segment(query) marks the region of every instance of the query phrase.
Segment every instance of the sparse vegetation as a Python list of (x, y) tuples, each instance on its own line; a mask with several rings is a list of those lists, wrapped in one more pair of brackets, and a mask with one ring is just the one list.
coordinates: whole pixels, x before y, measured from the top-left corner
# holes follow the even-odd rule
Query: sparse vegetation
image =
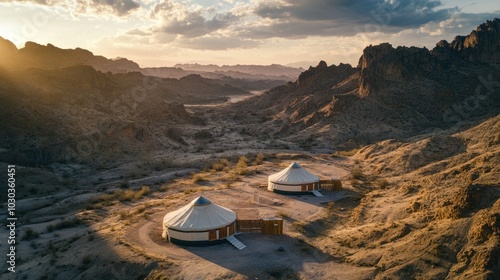
[(215, 171), (222, 171), (227, 169), (231, 164), (229, 160), (225, 158), (223, 158), (216, 162), (212, 163), (211, 168)]
[(130, 189), (124, 190), (119, 189), (114, 191), (113, 193), (103, 194), (96, 197), (92, 200), (93, 206), (87, 207), (90, 208), (97, 209), (102, 208), (103, 204), (105, 206), (113, 205), (113, 201), (117, 200), (121, 202), (128, 201), (135, 201), (150, 193), (151, 191), (150, 186), (143, 186), (138, 190), (134, 190)]
[(211, 188), (207, 187), (194, 187), (190, 188), (184, 189), (183, 193), (187, 195), (188, 194), (204, 191), (211, 190)]
[(236, 166), (236, 173), (240, 175), (247, 175), (249, 174), (249, 170), (247, 169), (248, 165), (247, 164), (249, 160), (248, 159), (246, 156), (241, 156)]
[(358, 167), (354, 167), (356, 168), (353, 168), (351, 172), (351, 176), (353, 179), (360, 180), (364, 177), (363, 171)]
[(39, 237), (39, 233), (31, 228), (29, 227), (25, 229), (24, 234), (23, 240), (29, 240), (34, 239)]
[(283, 210), (279, 210), (277, 214), (279, 217), (284, 218), (288, 218), (290, 217), (288, 213)]
[(82, 220), (77, 217), (73, 217), (73, 218), (66, 220), (62, 220), (58, 223), (54, 225), (52, 229), (56, 229), (59, 230), (61, 229), (75, 227), (82, 224), (83, 222)]
[(202, 175), (204, 174), (197, 173), (199, 174), (195, 174), (193, 177), (193, 183), (197, 183), (206, 181), (206, 178)]
[(83, 257), (82, 260), (82, 265), (86, 266), (90, 264), (92, 261), (92, 256), (88, 255), (87, 255)]
[(354, 155), (360, 150), (359, 148), (355, 148), (355, 149), (339, 151), (334, 152), (333, 156), (342, 157), (349, 157)]
[(255, 159), (253, 164), (256, 165), (261, 165), (265, 159), (265, 158), (264, 154), (260, 153), (256, 155)]
[(389, 186), (389, 182), (385, 179), (380, 179), (376, 181), (375, 184), (377, 186), (381, 189), (384, 189), (388, 187)]
[(292, 228), (301, 233), (305, 233), (306, 231), (306, 229), (304, 223), (300, 222), (295, 222), (293, 223), (292, 224)]

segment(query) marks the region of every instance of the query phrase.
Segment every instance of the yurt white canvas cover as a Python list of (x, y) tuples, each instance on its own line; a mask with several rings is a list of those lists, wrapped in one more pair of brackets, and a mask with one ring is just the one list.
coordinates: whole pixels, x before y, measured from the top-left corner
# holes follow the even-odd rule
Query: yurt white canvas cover
[(222, 240), (226, 237), (232, 235), (236, 232), (236, 213), (231, 210), (213, 203), (201, 195), (185, 206), (175, 211), (166, 214), (163, 220), (163, 232), (162, 236), (172, 242), (180, 244), (191, 245), (200, 245), (214, 243)]
[(285, 169), (277, 173), (273, 174), (268, 177), (268, 190), (277, 192), (298, 193), (309, 192), (320, 189), (320, 181), (319, 177), (311, 173), (305, 169), (301, 167), (298, 163), (294, 162)]

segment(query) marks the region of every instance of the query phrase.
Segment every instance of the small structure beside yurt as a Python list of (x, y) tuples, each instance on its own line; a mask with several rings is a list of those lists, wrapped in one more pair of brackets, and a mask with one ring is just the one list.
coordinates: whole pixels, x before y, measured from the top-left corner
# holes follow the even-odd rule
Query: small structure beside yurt
[(297, 163), (293, 162), (292, 164), (285, 169), (277, 173), (273, 174), (268, 177), (268, 190), (280, 193), (301, 193), (310, 192), (320, 189), (320, 178), (306, 170)]
[(237, 217), (235, 212), (229, 209), (213, 203), (202, 195), (195, 199), (185, 206), (175, 211), (166, 214), (163, 220), (163, 232), (162, 236), (171, 242), (182, 245), (207, 245), (220, 243), (227, 237), (236, 233), (237, 227), (236, 221)]

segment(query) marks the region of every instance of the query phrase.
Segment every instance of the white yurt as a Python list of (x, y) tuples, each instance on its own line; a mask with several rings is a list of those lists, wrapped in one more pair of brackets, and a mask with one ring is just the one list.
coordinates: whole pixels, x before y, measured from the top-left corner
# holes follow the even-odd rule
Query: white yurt
[(277, 173), (273, 174), (268, 177), (268, 190), (270, 191), (286, 193), (300, 193), (309, 192), (320, 189), (320, 181), (319, 177), (311, 173), (302, 167), (298, 163), (294, 162), (285, 169)]
[(218, 243), (224, 240), (228, 236), (233, 235), (236, 231), (236, 213), (229, 209), (213, 203), (202, 195), (195, 199), (185, 206), (175, 211), (166, 214), (163, 220), (163, 232), (162, 236), (171, 242), (184, 245), (205, 245)]

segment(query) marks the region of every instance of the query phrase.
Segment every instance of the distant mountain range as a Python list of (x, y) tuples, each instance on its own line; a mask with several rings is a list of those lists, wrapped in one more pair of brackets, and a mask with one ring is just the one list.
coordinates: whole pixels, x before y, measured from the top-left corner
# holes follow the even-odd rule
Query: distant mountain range
[[(102, 56), (98, 56), (87, 50), (79, 48), (73, 49), (62, 49), (50, 44), (45, 46), (32, 42), (27, 42), (24, 47), (18, 50), (16, 46), (11, 42), (0, 37), (0, 49), (3, 49), (7, 55), (3, 62), (4, 66), (10, 65), (16, 69), (21, 70), (30, 67), (44, 69), (57, 69), (80, 65), (88, 65), (99, 71), (116, 73), (139, 72), (146, 75), (164, 78), (170, 78), (179, 79), (189, 75), (196, 74), (208, 79), (219, 80), (223, 83), (235, 85), (243, 90), (249, 91), (254, 90), (264, 90), (295, 80), (304, 69), (277, 65), (270, 65), (266, 66), (256, 65), (241, 65), (227, 66), (188, 64), (180, 64), (173, 67), (150, 67), (142, 68), (136, 63), (125, 58), (108, 59)], [(10, 59), (14, 59), (18, 64), (9, 63)]]
[[(433, 50), (413, 47), (393, 47), (388, 43), (366, 47), (356, 68), (346, 64), (328, 66), (324, 61), (301, 73), (294, 82), (279, 81), (279, 85), (263, 94), (220, 110), (224, 116), (238, 122), (246, 132), (255, 135), (265, 135), (272, 139), (287, 139), (308, 147), (327, 144), (336, 148), (351, 148), (390, 138), (400, 139), (453, 126), (459, 123), (483, 118), (500, 113), (499, 88), (500, 75), (498, 61), (500, 50), (500, 21), (496, 19), (480, 26), (468, 36), (458, 36), (451, 44), (441, 40)], [(109, 60), (82, 49), (64, 50), (51, 45), (43, 46), (31, 42), (19, 50), (9, 41), (0, 39), (0, 49), (3, 57), (0, 61), (2, 90), (0, 96), (4, 101), (1, 105), (4, 118), (15, 120), (2, 122), (4, 134), (15, 138), (21, 128), (25, 143), (22, 147), (29, 147), (34, 135), (43, 135), (49, 144), (53, 141), (52, 137), (71, 143), (87, 130), (110, 121), (118, 132), (126, 128), (127, 133), (116, 135), (132, 135), (120, 145), (130, 149), (125, 143), (138, 141), (146, 143), (161, 142), (175, 145), (185, 142), (171, 131), (173, 126), (189, 122), (202, 123), (208, 120), (187, 113), (182, 105), (164, 105), (168, 103), (205, 103), (226, 101), (228, 95), (240, 95), (251, 89), (276, 86), (276, 80), (248, 80), (228, 77), (209, 79), (197, 74), (180, 77), (187, 71), (196, 71), (205, 75), (219, 75), (238, 72), (247, 75), (292, 75), (296, 69), (277, 65), (263, 66), (248, 65), (226, 66), (188, 64), (178, 65), (185, 68), (141, 68), (135, 63), (126, 59)], [(102, 146), (95, 151), (109, 148), (108, 144), (100, 142)], [(178, 79), (164, 78), (177, 75)], [(143, 128), (136, 131), (131, 126)]]

